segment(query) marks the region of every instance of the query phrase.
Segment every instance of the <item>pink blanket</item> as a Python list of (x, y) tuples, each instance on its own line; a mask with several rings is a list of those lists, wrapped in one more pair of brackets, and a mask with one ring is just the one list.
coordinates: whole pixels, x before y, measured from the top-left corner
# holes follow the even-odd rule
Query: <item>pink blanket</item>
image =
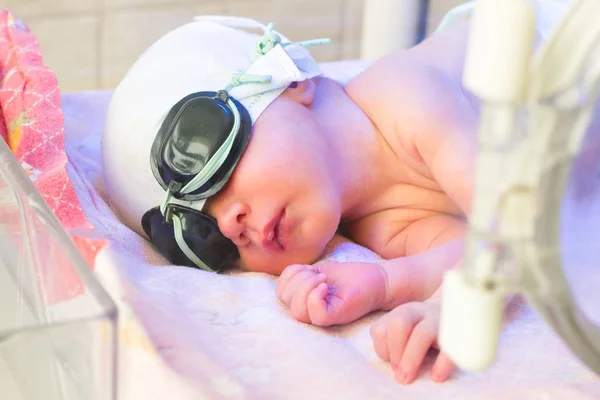
[[(7, 142), (21, 165), (31, 178), (40, 193), (65, 229), (72, 232), (82, 232), (94, 229), (87, 220), (65, 169), (67, 158), (64, 151), (64, 139), (63, 118), (60, 105), (60, 93), (57, 80), (53, 72), (43, 64), (41, 52), (37, 40), (20, 19), (6, 10), (0, 9), (0, 134)], [(45, 285), (47, 296), (46, 301), (51, 303), (80, 294), (82, 289), (81, 282), (66, 263), (60, 267), (62, 280), (52, 279), (44, 269), (39, 271), (40, 284)], [(73, 234), (72, 239), (89, 264), (93, 265), (95, 255), (104, 242)]]

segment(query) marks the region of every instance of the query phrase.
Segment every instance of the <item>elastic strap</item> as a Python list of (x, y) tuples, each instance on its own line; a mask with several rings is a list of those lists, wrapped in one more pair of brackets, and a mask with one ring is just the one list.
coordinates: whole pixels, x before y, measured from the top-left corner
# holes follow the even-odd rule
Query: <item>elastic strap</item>
[(181, 221), (177, 215), (173, 215), (172, 218), (174, 229), (174, 233), (175, 239), (179, 247), (188, 258), (190, 260), (197, 266), (201, 269), (208, 272), (216, 272), (203, 262), (191, 249), (186, 242), (183, 236), (182, 224)]

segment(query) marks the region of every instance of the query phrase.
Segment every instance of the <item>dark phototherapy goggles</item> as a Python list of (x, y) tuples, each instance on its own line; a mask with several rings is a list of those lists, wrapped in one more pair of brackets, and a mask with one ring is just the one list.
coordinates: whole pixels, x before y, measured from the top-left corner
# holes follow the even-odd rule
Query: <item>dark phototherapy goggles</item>
[(221, 233), (216, 220), (202, 211), (188, 207), (189, 202), (200, 202), (217, 193), (225, 186), (242, 155), (248, 143), (252, 127), (251, 117), (245, 107), (224, 91), (214, 92), (199, 92), (188, 95), (172, 107), (161, 126), (151, 148), (151, 166), (154, 177), (166, 192), (163, 204), (149, 210), (142, 216), (142, 227), (152, 242), (164, 257), (174, 264), (198, 268), (214, 272), (222, 272), (239, 258), (237, 247)]

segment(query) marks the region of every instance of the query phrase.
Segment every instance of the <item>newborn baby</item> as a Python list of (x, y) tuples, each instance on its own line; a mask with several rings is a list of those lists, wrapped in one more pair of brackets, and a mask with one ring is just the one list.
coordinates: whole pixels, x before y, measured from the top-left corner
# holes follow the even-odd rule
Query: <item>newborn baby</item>
[[(115, 92), (108, 112), (103, 142), (105, 180), (113, 208), (130, 228), (147, 237), (150, 229), (141, 222), (152, 208), (161, 219), (173, 198), (170, 182), (157, 183), (168, 168), (174, 169), (179, 161), (156, 161), (157, 133), (171, 129), (179, 113), (170, 110), (184, 97), (195, 92), (226, 90), (242, 109), (239, 119), (252, 125), (249, 140), (240, 157), (222, 177), (223, 186), (212, 190), (207, 200), (185, 202), (188, 214), (214, 217), (216, 231), (238, 248), (240, 269), (280, 275), (276, 294), (298, 320), (322, 326), (348, 323), (376, 310), (393, 310), (374, 325), (371, 332), (378, 356), (391, 362), (401, 383), (413, 381), (429, 348), (436, 345), (440, 303), (434, 295), (440, 285), (444, 271), (454, 266), (460, 258), (471, 200), (476, 128), (477, 102), (462, 88), (461, 79), (468, 27), (464, 22), (435, 35), (414, 48), (379, 59), (345, 86), (322, 75), (302, 44), (292, 44), (268, 28), (263, 38), (239, 29), (260, 24), (236, 18), (207, 18), (191, 23), (165, 36), (138, 60)], [(370, 249), (386, 260), (379, 263), (343, 263), (312, 266), (330, 241), (338, 234)], [(441, 353), (431, 372), (433, 380), (446, 380), (453, 367), (451, 361)], [(191, 259), (203, 258), (182, 234), (171, 242)], [(173, 234), (193, 228), (180, 221)], [(207, 152), (198, 145), (195, 151), (204, 157)]]

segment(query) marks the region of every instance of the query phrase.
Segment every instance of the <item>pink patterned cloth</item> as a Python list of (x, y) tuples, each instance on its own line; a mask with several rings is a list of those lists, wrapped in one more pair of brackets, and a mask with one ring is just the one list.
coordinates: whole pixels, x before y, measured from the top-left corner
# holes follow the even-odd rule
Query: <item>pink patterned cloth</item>
[[(9, 11), (0, 9), (0, 134), (9, 145), (15, 156), (62, 225), (68, 231), (89, 231), (93, 228), (87, 220), (65, 168), (68, 161), (64, 148), (64, 133), (63, 116), (60, 103), (60, 92), (57, 78), (50, 68), (44, 66), (38, 41), (21, 20)], [(43, 284), (47, 285), (49, 302), (61, 301), (81, 293), (82, 286), (77, 277), (67, 264), (59, 266), (62, 278), (58, 282), (45, 271), (39, 271)], [(101, 241), (72, 235), (72, 239), (90, 266), (93, 266), (95, 256), (104, 243)]]

